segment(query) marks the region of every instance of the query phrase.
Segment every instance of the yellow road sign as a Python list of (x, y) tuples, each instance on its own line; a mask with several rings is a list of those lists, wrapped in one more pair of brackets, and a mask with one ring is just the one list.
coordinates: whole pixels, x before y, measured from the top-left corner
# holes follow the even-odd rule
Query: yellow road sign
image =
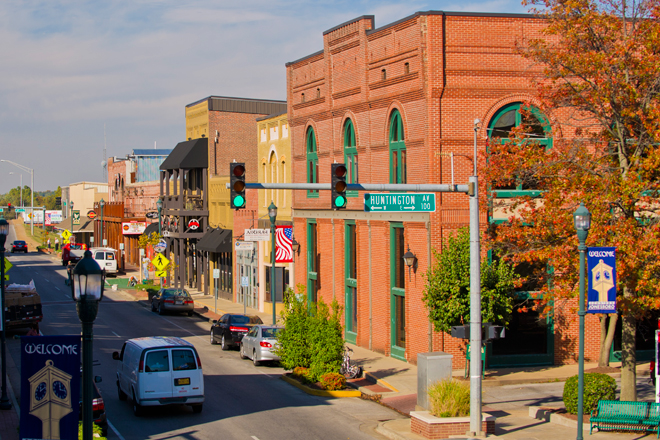
[(155, 277), (166, 277), (167, 273), (166, 271), (155, 271)]
[(9, 260), (5, 257), (4, 256), (5, 272), (5, 273), (9, 271), (13, 266)]
[(9, 275), (5, 274), (5, 281), (9, 281)]
[(151, 262), (159, 271), (161, 271), (169, 264), (169, 260), (163, 255), (159, 254), (153, 258)]
[(68, 230), (64, 230), (61, 235), (64, 240), (68, 240), (71, 236), (72, 235), (70, 231)]

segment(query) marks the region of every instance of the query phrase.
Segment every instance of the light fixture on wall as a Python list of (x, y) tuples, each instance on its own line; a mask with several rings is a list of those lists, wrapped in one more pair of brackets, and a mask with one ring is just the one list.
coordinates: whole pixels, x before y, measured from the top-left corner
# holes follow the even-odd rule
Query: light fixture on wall
[(409, 281), (411, 278), (411, 270), (415, 262), (416, 258), (415, 254), (413, 254), (410, 250), (409, 245), (407, 251), (402, 257), (406, 266), (408, 267), (409, 271)]

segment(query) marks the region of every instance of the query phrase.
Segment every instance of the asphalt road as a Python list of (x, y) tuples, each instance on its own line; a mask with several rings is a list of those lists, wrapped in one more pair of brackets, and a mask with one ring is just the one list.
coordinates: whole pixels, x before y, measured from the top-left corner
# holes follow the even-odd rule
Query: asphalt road
[[(103, 380), (99, 385), (110, 424), (109, 438), (130, 439), (243, 439), (248, 440), (303, 439), (369, 439), (382, 437), (373, 431), (379, 421), (402, 418), (398, 413), (375, 403), (355, 398), (330, 399), (307, 395), (278, 378), (284, 370), (275, 366), (254, 367), (249, 360), (241, 360), (237, 351), (224, 351), (209, 342), (209, 323), (195, 317), (169, 315), (159, 316), (137, 302), (130, 295), (110, 290), (105, 292), (94, 327), (94, 360), (98, 362), (93, 374), (102, 376)], [(125, 339), (154, 335), (182, 337), (194, 344), (200, 355), (204, 372), (206, 401), (202, 413), (194, 415), (189, 407), (181, 406), (149, 408), (145, 416), (138, 418), (133, 415), (130, 402), (119, 402), (115, 380), (116, 361), (112, 360), (112, 352), (120, 350)], [(40, 326), (42, 333), (48, 335), (80, 334), (81, 328), (69, 287), (64, 284), (65, 269), (49, 256), (32, 251), (27, 254), (7, 255), (14, 266), (10, 273), (11, 282), (26, 283), (33, 279), (42, 300), (44, 319)], [(16, 397), (20, 400), (20, 338), (27, 330), (9, 330), (7, 350), (16, 366), (7, 370)], [(14, 240), (12, 229), (7, 243)]]

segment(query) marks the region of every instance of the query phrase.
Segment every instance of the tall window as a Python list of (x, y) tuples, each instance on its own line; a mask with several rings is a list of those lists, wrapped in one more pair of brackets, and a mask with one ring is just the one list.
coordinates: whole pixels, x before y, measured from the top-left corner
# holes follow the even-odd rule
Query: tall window
[[(347, 179), (347, 183), (351, 183), (355, 184), (358, 183), (358, 157), (356, 145), (356, 140), (354, 127), (352, 122), (349, 118), (346, 122), (344, 129), (344, 161), (347, 167), (348, 174)], [(357, 191), (347, 191), (347, 197), (357, 197)]]
[[(270, 181), (272, 183), (280, 183), (279, 178), (279, 170), (277, 167), (277, 160), (275, 152), (273, 151), (270, 156), (269, 163), (270, 172), (271, 176)], [(279, 196), (280, 190), (277, 191), (271, 188), (271, 201), (274, 201), (279, 206)]]
[(398, 110), (394, 110), (391, 115), (390, 120), (390, 133), (389, 138), (390, 160), (390, 183), (407, 183), (406, 166), (406, 151), (404, 131), (401, 116)]
[(355, 343), (358, 329), (358, 316), (357, 261), (357, 247), (356, 226), (354, 220), (346, 220), (345, 225), (345, 308), (346, 312), (345, 323), (345, 337), (348, 342)]
[[(313, 129), (311, 126), (307, 132), (306, 140), (307, 162), (307, 183), (318, 183), (319, 168), (318, 161), (318, 154), (315, 134)], [(318, 197), (318, 190), (308, 190), (307, 195), (309, 197)]]
[[(536, 108), (523, 107), (522, 103), (518, 102), (506, 105), (497, 112), (489, 123), (488, 132), (491, 141), (504, 143), (510, 141), (510, 136), (511, 130), (524, 124), (526, 128), (525, 138), (546, 149), (552, 148), (552, 140), (550, 132), (550, 125), (546, 117)], [(508, 185), (498, 186), (494, 189), (498, 189), (498, 197), (504, 197), (516, 195), (515, 192), (536, 189), (535, 182), (531, 177), (520, 176), (517, 180)], [(506, 190), (513, 191), (513, 193), (507, 193)]]
[(406, 325), (405, 294), (405, 265), (403, 260), (404, 248), (404, 231), (403, 224), (399, 223), (391, 223), (390, 236), (390, 272), (391, 300), (390, 304), (391, 322), (391, 353), (393, 357), (405, 359), (406, 335), (405, 329)]

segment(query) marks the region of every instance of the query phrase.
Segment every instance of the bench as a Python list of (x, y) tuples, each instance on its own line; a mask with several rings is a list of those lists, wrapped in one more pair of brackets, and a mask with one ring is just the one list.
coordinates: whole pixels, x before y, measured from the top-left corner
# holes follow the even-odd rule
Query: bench
[(616, 401), (610, 400), (600, 400), (596, 410), (592, 411), (590, 421), (590, 436), (594, 428), (598, 428), (598, 431), (626, 430), (637, 431), (655, 431), (657, 434), (657, 438), (660, 438), (660, 404), (651, 402)]

